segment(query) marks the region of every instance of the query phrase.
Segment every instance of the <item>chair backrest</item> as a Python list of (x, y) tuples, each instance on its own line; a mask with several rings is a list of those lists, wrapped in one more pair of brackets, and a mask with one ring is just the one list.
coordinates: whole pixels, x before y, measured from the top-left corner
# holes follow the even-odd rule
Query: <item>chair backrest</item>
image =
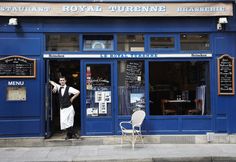
[(202, 111), (202, 100), (201, 99), (197, 99), (195, 100), (196, 108), (197, 109), (201, 111)]
[(143, 120), (144, 120), (146, 115), (145, 111), (141, 110), (139, 110), (135, 111), (132, 115), (131, 120), (133, 126), (141, 126), (143, 122)]

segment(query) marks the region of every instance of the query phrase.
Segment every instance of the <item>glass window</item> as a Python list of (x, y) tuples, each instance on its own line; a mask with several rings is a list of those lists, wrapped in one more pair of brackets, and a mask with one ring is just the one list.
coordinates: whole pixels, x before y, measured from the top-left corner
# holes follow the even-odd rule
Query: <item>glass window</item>
[(107, 64), (87, 64), (86, 69), (86, 110), (87, 116), (91, 117), (106, 116), (111, 116), (112, 112), (112, 108), (111, 110), (112, 105), (111, 80), (111, 65)]
[(149, 67), (150, 84), (149, 88), (150, 106), (150, 115), (209, 115), (211, 112), (210, 106), (209, 79), (209, 62), (199, 61), (187, 61), (185, 62), (150, 62)]
[(133, 51), (144, 51), (144, 35), (142, 34), (118, 34), (118, 51), (126, 51), (124, 52)]
[(151, 37), (150, 40), (150, 47), (153, 49), (166, 49), (175, 48), (175, 38), (173, 37)]
[(119, 115), (128, 115), (132, 114), (134, 110), (141, 109), (145, 109), (145, 97), (144, 76), (144, 61), (133, 61), (123, 60), (118, 62), (118, 87), (119, 107)]
[(180, 37), (181, 50), (209, 50), (210, 48), (210, 44), (209, 35), (207, 34), (181, 34)]
[(47, 34), (46, 37), (46, 51), (79, 51), (79, 38), (77, 34)]
[(84, 35), (83, 39), (84, 41), (84, 50), (87, 51), (108, 51), (106, 50), (110, 51), (113, 50), (113, 35)]

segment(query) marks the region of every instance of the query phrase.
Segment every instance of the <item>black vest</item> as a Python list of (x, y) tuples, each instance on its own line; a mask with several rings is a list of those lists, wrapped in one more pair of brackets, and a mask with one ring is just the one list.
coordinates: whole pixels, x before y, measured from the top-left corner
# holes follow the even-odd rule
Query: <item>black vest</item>
[(69, 92), (69, 86), (66, 86), (66, 88), (63, 96), (62, 97), (61, 90), (62, 88), (59, 89), (59, 96), (60, 108), (63, 109), (68, 107), (72, 105), (70, 101), (70, 98), (68, 90)]

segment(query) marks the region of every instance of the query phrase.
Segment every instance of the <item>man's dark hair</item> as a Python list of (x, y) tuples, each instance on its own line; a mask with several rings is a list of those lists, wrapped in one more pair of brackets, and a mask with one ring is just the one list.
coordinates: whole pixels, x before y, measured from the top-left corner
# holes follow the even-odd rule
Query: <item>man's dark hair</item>
[(66, 77), (64, 76), (60, 76), (59, 79), (63, 78), (64, 79), (66, 80)]

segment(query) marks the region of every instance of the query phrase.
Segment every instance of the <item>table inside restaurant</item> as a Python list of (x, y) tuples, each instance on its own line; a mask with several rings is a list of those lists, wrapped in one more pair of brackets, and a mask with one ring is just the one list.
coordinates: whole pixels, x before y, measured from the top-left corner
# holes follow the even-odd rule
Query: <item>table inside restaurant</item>
[(191, 100), (181, 100), (183, 99), (177, 100), (178, 99), (174, 100), (171, 100), (167, 99), (167, 103), (171, 103), (175, 104), (175, 105), (177, 108), (177, 114), (179, 115), (183, 115), (184, 114), (183, 110), (186, 108), (187, 104), (187, 103), (191, 103)]

